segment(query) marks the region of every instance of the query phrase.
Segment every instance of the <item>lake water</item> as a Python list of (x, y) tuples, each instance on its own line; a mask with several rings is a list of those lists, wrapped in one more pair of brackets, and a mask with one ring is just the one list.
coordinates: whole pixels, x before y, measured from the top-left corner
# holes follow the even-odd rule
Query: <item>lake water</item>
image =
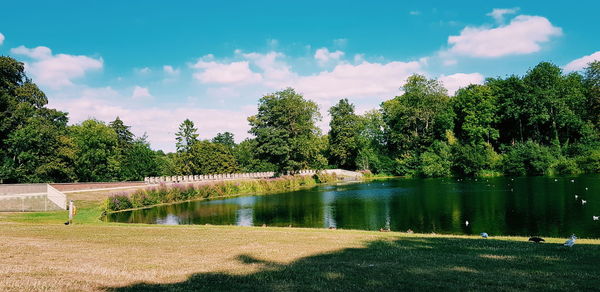
[(105, 219), (112, 222), (167, 224), (199, 224), (257, 226), (280, 226), (377, 230), (384, 228), (394, 231), (405, 231), (410, 230), (421, 233), (474, 234), (485, 232), (491, 235), (508, 235), (565, 237), (573, 233), (579, 237), (600, 238), (600, 221), (593, 220), (593, 216), (600, 216), (600, 175), (554, 178), (546, 177), (499, 178), (481, 179), (393, 179), (350, 184), (324, 185), (305, 190), (262, 196), (243, 196), (226, 199), (189, 202), (111, 214)]

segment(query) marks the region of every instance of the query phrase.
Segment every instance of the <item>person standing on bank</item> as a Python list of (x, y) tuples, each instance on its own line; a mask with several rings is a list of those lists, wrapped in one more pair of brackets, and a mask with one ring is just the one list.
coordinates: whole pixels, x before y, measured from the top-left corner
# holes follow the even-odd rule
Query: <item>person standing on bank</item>
[(73, 218), (76, 214), (77, 209), (76, 208), (72, 199), (71, 201), (70, 199), (69, 204), (69, 209), (68, 207), (69, 213), (69, 217), (68, 221), (63, 224), (67, 225), (72, 224), (73, 222)]

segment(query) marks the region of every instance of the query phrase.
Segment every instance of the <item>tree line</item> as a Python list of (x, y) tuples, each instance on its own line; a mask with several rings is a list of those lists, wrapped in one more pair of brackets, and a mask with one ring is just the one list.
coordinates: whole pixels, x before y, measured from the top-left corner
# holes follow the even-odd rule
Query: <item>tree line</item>
[(369, 171), (376, 174), (429, 177), (517, 175), (546, 175), (592, 173), (600, 173), (600, 61), (592, 62), (583, 71), (565, 74), (554, 64), (542, 62), (521, 76), (514, 75), (487, 79), (483, 85), (468, 85), (451, 96), (439, 81), (420, 75), (410, 76), (402, 89), (402, 94), (382, 103), (379, 108), (358, 115), (348, 99), (342, 99), (328, 110), (331, 119), (329, 133), (322, 133), (317, 124), (322, 118), (317, 104), (289, 88), (263, 96), (258, 103), (258, 113), (248, 118), (251, 137), (237, 144), (230, 132), (220, 133), (210, 140), (199, 139), (198, 130), (192, 120), (186, 119), (180, 125), (175, 137), (176, 152), (170, 153), (152, 150), (145, 135), (137, 138), (118, 116), (108, 124), (91, 118), (75, 125), (68, 125), (68, 113), (48, 108), (46, 96), (25, 73), (23, 64), (12, 58), (0, 56), (0, 178), (4, 183), (138, 180), (150, 176), (274, 171), (278, 173), (291, 173), (303, 169), (339, 168)]

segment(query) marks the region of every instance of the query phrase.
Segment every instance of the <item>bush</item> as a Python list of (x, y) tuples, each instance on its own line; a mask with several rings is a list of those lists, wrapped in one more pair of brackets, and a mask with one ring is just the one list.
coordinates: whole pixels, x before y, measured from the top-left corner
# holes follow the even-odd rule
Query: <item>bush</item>
[(503, 161), (504, 173), (508, 175), (516, 176), (533, 175), (541, 175), (548, 172), (552, 163), (555, 159), (552, 155), (548, 147), (544, 147), (532, 141), (528, 141), (524, 143), (519, 143), (509, 148), (504, 157)]
[(577, 158), (577, 163), (582, 170), (587, 173), (600, 173), (600, 149), (595, 149), (589, 151), (585, 154)]
[(451, 159), (451, 153), (449, 145), (446, 143), (437, 141), (432, 145), (431, 149), (425, 152), (420, 155), (420, 159), (419, 174), (425, 177), (446, 177), (451, 175), (451, 168), (452, 164)]
[(577, 164), (575, 160), (566, 158), (565, 157), (561, 157), (561, 158), (557, 160), (552, 164), (550, 173), (548, 174), (557, 175), (569, 175), (580, 174), (582, 171), (579, 169)]
[(467, 145), (455, 144), (453, 147), (453, 169), (456, 174), (460, 176), (485, 176), (495, 172), (501, 158), (501, 156), (495, 152), (492, 146), (488, 143), (480, 145)]
[(335, 173), (329, 174), (323, 172), (319, 172), (314, 175), (314, 179), (319, 183), (328, 183), (338, 181), (337, 176)]

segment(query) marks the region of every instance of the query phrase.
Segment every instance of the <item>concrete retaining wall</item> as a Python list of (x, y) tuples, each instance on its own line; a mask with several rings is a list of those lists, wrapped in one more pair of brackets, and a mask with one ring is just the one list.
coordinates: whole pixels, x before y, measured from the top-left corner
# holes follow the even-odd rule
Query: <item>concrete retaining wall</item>
[(55, 189), (51, 186), (47, 184), (0, 184), (0, 211), (42, 211), (65, 210), (67, 199), (66, 195)]
[[(148, 184), (171, 183), (191, 182), (208, 181), (236, 180), (243, 179), (259, 179), (270, 178), (274, 177), (275, 173), (273, 172), (257, 172), (253, 173), (237, 173), (217, 174), (197, 175), (175, 176), (147, 177), (143, 181)], [(312, 175), (317, 172), (314, 170), (302, 170), (297, 173), (300, 175)]]

